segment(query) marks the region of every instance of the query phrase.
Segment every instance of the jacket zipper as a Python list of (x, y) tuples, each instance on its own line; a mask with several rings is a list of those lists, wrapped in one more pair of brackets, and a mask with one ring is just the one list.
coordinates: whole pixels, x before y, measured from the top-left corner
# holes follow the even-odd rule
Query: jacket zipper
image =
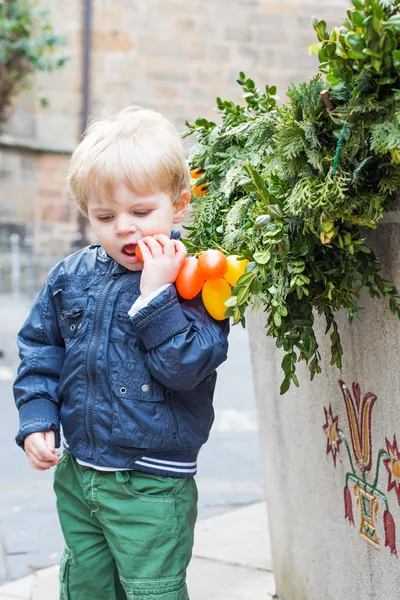
[(86, 359), (86, 369), (88, 384), (88, 393), (85, 405), (85, 419), (84, 417), (86, 434), (89, 441), (89, 447), (88, 458), (92, 458), (94, 453), (94, 439), (90, 425), (90, 415), (95, 389), (95, 378), (92, 373), (96, 373), (95, 364), (98, 345), (99, 332), (101, 327), (104, 310), (105, 302), (109, 289), (115, 280), (119, 278), (120, 274), (114, 273), (103, 289), (98, 304), (97, 304), (92, 338), (90, 342)]
[(167, 409), (172, 425), (173, 431), (173, 435), (177, 442), (178, 443), (179, 443), (178, 438), (179, 430), (177, 420), (171, 405), (171, 400), (170, 400), (174, 393), (170, 390), (166, 390), (166, 399), (167, 397), (166, 405)]

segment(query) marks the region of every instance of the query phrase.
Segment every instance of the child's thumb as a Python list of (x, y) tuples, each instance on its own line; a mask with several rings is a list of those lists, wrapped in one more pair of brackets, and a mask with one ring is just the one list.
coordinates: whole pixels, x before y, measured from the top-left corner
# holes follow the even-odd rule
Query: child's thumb
[(48, 448), (51, 452), (55, 452), (55, 433), (51, 430), (52, 431), (45, 432), (45, 441)]

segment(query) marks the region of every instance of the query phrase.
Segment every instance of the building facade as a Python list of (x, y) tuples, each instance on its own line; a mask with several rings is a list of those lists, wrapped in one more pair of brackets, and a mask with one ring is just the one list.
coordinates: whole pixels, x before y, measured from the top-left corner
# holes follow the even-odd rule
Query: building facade
[[(276, 84), (281, 99), (290, 83), (305, 80), (316, 72), (316, 58), (308, 55), (308, 46), (316, 41), (310, 18), (315, 15), (327, 20), (330, 25), (339, 25), (350, 0), (279, 0), (138, 0), (70, 0), (63, 4), (42, 0), (41, 4), (49, 10), (56, 32), (67, 37), (67, 45), (60, 50), (70, 58), (64, 68), (51, 74), (38, 73), (35, 77), (33, 87), (19, 98), (0, 138), (0, 239), (6, 244), (11, 231), (32, 237), (34, 253), (55, 256), (68, 254), (79, 241), (77, 212), (65, 186), (65, 175), (68, 156), (81, 136), (85, 113), (98, 113), (105, 107), (120, 108), (132, 103), (161, 111), (183, 131), (186, 123), (198, 116), (215, 117), (215, 96), (240, 101), (241, 91), (235, 80), (240, 70), (253, 78), (259, 87)], [(91, 8), (90, 44), (89, 59), (89, 77), (84, 76), (85, 50), (85, 7)], [(42, 97), (48, 98), (49, 106), (43, 109), (39, 103)]]

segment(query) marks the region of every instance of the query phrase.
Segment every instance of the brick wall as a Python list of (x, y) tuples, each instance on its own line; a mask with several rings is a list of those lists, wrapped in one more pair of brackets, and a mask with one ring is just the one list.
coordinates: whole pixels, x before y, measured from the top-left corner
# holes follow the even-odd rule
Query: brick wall
[[(92, 57), (91, 82), (91, 111), (99, 112), (105, 105), (119, 108), (128, 104), (137, 104), (159, 110), (172, 119), (182, 132), (185, 121), (201, 115), (213, 118), (216, 95), (240, 101), (240, 90), (234, 80), (240, 70), (254, 78), (259, 86), (276, 84), (281, 99), (289, 83), (308, 79), (316, 70), (316, 58), (308, 55), (307, 47), (316, 40), (310, 21), (313, 15), (326, 19), (330, 25), (339, 25), (351, 0), (279, 0), (143, 0), (135, 3), (130, 0), (93, 0)], [(65, 68), (57, 73), (36, 75), (34, 88), (20, 97), (5, 133), (51, 146), (73, 148), (80, 134), (82, 47), (81, 0), (69, 0), (63, 3), (42, 0), (41, 4), (49, 8), (56, 30), (68, 37), (68, 46), (62, 51), (71, 57)], [(70, 242), (71, 228), (75, 226), (75, 217), (66, 219), (67, 201), (61, 177), (57, 178), (65, 163), (64, 157), (29, 157), (30, 167), (24, 167), (15, 152), (4, 148), (0, 152), (8, 165), (8, 178), (0, 180), (0, 221), (11, 218), (26, 222), (28, 228), (35, 230), (38, 249), (46, 247), (46, 238), (53, 230), (55, 239), (64, 239), (67, 246)], [(50, 108), (39, 108), (39, 98), (44, 95), (49, 98)], [(54, 180), (47, 192), (43, 183), (54, 176)], [(34, 210), (31, 199), (36, 197)]]

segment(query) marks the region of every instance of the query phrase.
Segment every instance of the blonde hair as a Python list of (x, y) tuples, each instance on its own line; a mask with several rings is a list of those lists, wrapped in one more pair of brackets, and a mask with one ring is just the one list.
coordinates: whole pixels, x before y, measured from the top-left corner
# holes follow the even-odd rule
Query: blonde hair
[(104, 116), (100, 119), (92, 121), (88, 127), (84, 138), (73, 152), (69, 166), (68, 181), (69, 187), (81, 212), (87, 215), (87, 207), (90, 196), (97, 197), (101, 194), (108, 199), (112, 199), (112, 193), (117, 185), (123, 183), (130, 190), (138, 194), (156, 193), (160, 191), (170, 193), (174, 204), (184, 191), (189, 192), (190, 182), (190, 175), (180, 135), (170, 121), (159, 113), (154, 111), (135, 107), (129, 107), (115, 114)]

